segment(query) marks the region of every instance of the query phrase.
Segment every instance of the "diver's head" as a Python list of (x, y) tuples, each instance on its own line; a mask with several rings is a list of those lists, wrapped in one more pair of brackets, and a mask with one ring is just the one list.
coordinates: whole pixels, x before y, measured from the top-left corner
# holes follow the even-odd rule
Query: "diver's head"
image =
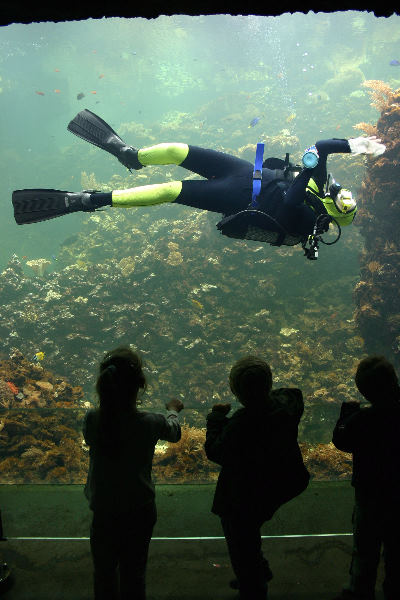
[(139, 389), (146, 390), (146, 380), (143, 370), (141, 357), (128, 346), (120, 346), (113, 350), (107, 352), (100, 364), (99, 375), (96, 384), (96, 389), (100, 402), (100, 409), (115, 411), (122, 409), (128, 409), (139, 403), (137, 399)]
[(355, 376), (355, 382), (359, 391), (368, 401), (377, 406), (387, 404), (399, 399), (400, 393), (398, 379), (394, 367), (384, 356), (372, 355), (360, 361)]
[[(329, 194), (332, 199), (337, 210), (340, 214), (344, 215), (348, 215), (354, 212), (357, 207), (357, 203), (350, 190), (345, 189), (340, 186), (340, 189), (336, 191), (336, 189), (332, 190)], [(333, 184), (336, 186), (339, 184)], [(334, 186), (332, 184), (331, 188)]]
[(267, 401), (272, 387), (272, 373), (269, 365), (263, 360), (255, 356), (247, 356), (238, 360), (233, 366), (230, 372), (229, 378), (230, 388), (233, 393), (244, 406), (249, 406), (257, 404), (261, 401)]
[(357, 203), (350, 190), (345, 189), (332, 178), (330, 173), (325, 190), (320, 190), (316, 182), (312, 177), (307, 184), (307, 192), (311, 197), (314, 196), (321, 200), (328, 215), (331, 216), (340, 227), (348, 225), (352, 223), (357, 211)]

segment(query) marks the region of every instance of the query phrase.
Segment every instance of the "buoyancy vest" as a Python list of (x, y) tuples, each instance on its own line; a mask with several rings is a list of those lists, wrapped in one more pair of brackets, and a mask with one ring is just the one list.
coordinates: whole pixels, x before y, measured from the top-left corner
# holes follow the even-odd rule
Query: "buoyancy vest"
[[(329, 194), (325, 195), (320, 191), (316, 183), (313, 179), (310, 179), (306, 189), (307, 197), (307, 202), (310, 206), (314, 203), (320, 207), (323, 207), (323, 212), (319, 212), (316, 214), (327, 214), (332, 217), (341, 227), (351, 224), (353, 221), (358, 208), (347, 214), (340, 212), (336, 207), (334, 200)], [(318, 209), (313, 209), (317, 212)]]
[(243, 239), (265, 242), (275, 246), (287, 245), (292, 246), (301, 243), (305, 238), (304, 234), (294, 235), (289, 233), (268, 213), (266, 204), (268, 197), (267, 190), (272, 187), (279, 188), (281, 193), (276, 195), (278, 202), (282, 200), (283, 195), (290, 186), (295, 177), (295, 169), (300, 171), (301, 167), (297, 168), (286, 160), (275, 158), (268, 158), (262, 164), (262, 192), (256, 209), (250, 205), (243, 211), (225, 217), (216, 225), (222, 234), (232, 238)]

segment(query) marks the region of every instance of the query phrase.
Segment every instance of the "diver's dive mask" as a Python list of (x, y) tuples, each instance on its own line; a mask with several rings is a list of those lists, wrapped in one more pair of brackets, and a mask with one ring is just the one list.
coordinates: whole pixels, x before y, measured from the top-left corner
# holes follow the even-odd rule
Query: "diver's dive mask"
[(357, 207), (356, 201), (353, 197), (351, 191), (342, 188), (335, 198), (333, 198), (334, 203), (338, 211), (343, 214), (349, 214), (355, 211)]
[[(329, 191), (325, 194), (332, 198), (333, 201), (338, 212), (342, 214), (349, 214), (356, 210), (357, 206), (356, 200), (354, 199), (350, 190), (345, 189), (338, 183), (334, 179), (330, 173), (328, 177), (327, 188), (329, 187)], [(333, 182), (329, 185), (330, 179)]]

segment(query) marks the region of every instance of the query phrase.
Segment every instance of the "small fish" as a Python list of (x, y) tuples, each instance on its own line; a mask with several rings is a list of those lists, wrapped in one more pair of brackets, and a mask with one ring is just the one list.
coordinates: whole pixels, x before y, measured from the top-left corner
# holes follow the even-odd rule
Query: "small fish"
[(17, 395), (19, 392), (18, 388), (12, 382), (8, 381), (6, 381), (6, 383), (10, 389), (13, 393), (15, 395)]
[(100, 79), (104, 78), (104, 74), (100, 74), (98, 78)]
[(334, 128), (337, 130), (339, 130), (341, 127), (341, 125), (339, 124)]
[(56, 72), (60, 72), (61, 71), (57, 68), (53, 70)]
[(261, 117), (255, 117), (250, 123), (248, 127), (253, 127), (259, 122), (260, 118)]
[(44, 359), (45, 353), (41, 351), (34, 354), (33, 361), (38, 362), (42, 361)]
[(35, 91), (36, 94), (42, 96), (46, 95), (45, 94), (44, 92), (40, 91)]
[(58, 89), (54, 89), (54, 93), (60, 93), (60, 90)]
[(202, 303), (195, 299), (191, 298), (191, 302), (196, 306), (201, 309), (204, 309), (204, 305)]
[(396, 59), (392, 59), (389, 63), (390, 66), (400, 66), (400, 61)]
[(26, 260), (28, 258), (25, 254), (23, 257), (22, 255), (22, 260)]
[(97, 94), (97, 91), (92, 91), (89, 93), (93, 94)]
[(286, 122), (289, 123), (296, 118), (296, 113), (292, 112), (294, 113), (292, 113), (286, 118)]
[(78, 93), (77, 96), (77, 100), (80, 100), (85, 97), (84, 93), (80, 92), (82, 93)]

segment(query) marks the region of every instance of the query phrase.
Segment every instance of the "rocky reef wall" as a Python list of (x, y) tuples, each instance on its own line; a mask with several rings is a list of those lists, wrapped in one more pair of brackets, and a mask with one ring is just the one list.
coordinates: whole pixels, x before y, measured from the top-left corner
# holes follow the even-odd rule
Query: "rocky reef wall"
[(382, 353), (395, 363), (396, 367), (400, 368), (400, 298), (399, 294), (400, 270), (400, 115), (400, 89), (393, 91), (390, 86), (381, 81), (368, 81), (364, 84), (371, 89), (372, 105), (380, 111), (381, 115), (376, 125), (361, 123), (357, 126), (370, 135), (377, 135), (386, 145), (386, 151), (381, 157), (368, 159), (368, 168), (360, 189), (360, 206), (357, 221), (365, 241), (365, 247), (360, 256), (361, 276), (353, 292), (356, 305), (355, 320), (365, 343), (365, 350), (369, 353)]

